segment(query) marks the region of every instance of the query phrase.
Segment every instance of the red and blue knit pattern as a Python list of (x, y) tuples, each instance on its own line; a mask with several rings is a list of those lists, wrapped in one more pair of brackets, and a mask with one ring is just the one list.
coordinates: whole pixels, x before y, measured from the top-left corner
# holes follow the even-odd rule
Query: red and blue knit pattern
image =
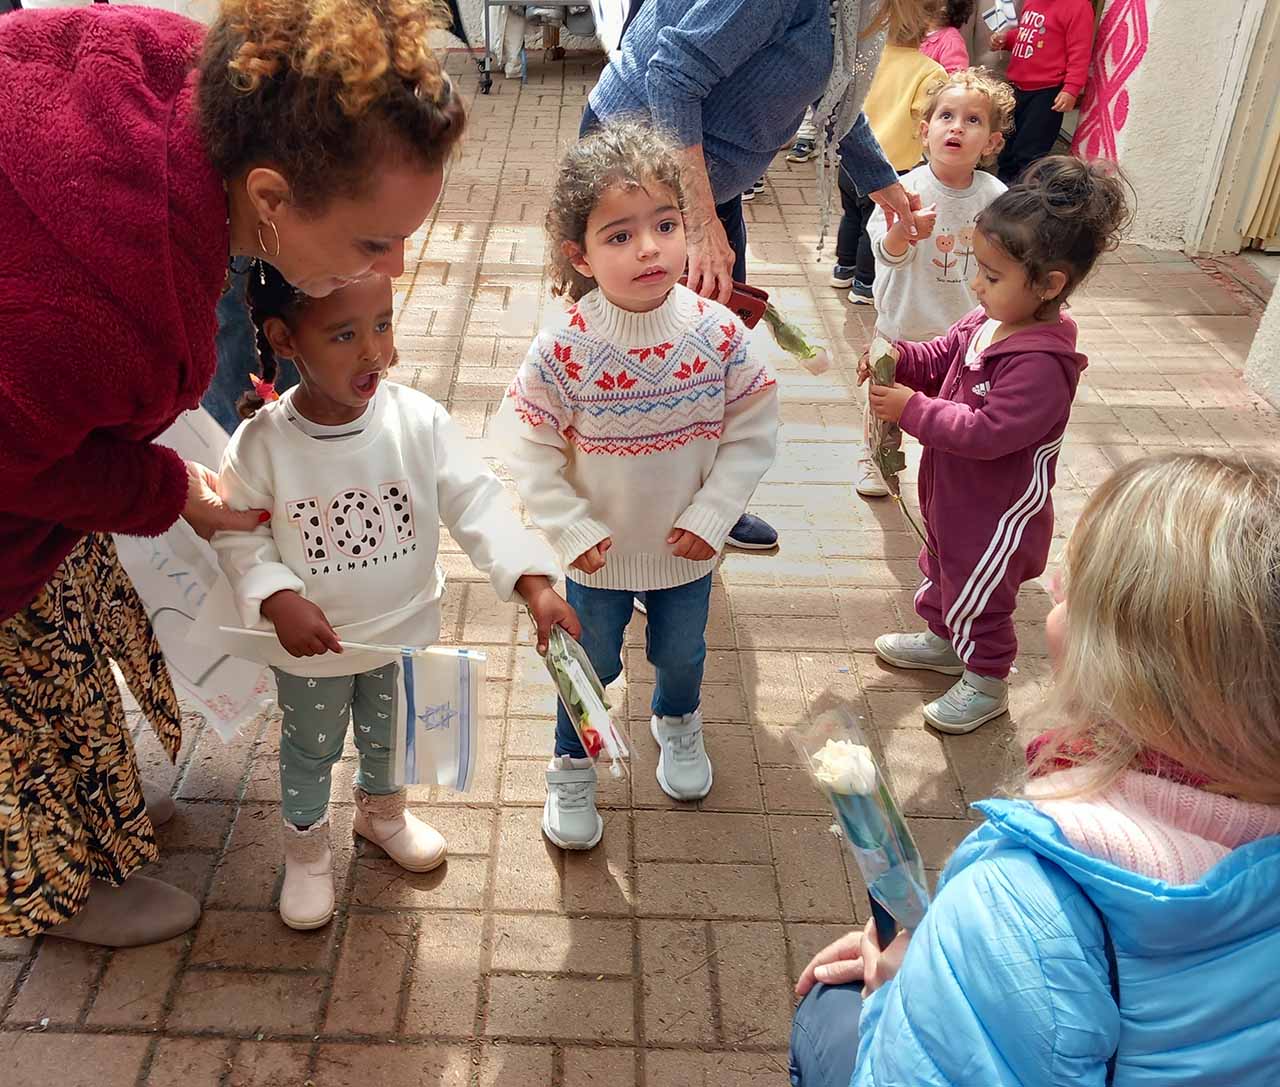
[(775, 383), (766, 366), (747, 357), (745, 328), (724, 309), (699, 302), (690, 327), (675, 341), (628, 349), (608, 343), (593, 333), (577, 306), (571, 309), (568, 329), (542, 332), (508, 392), (518, 415), (528, 426), (553, 425), (571, 445), (582, 453), (621, 456), (647, 455), (677, 448), (697, 439), (720, 440), (726, 407)]

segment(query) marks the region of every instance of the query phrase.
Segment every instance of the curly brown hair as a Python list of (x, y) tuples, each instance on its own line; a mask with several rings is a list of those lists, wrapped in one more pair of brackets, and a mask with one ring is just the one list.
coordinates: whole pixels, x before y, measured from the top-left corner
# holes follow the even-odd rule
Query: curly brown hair
[(1023, 267), (1029, 284), (1043, 284), (1051, 271), (1061, 271), (1067, 279), (1061, 292), (1042, 306), (1039, 316), (1043, 319), (1066, 302), (1072, 290), (1088, 276), (1100, 255), (1117, 247), (1132, 219), (1132, 188), (1114, 163), (1103, 160), (1085, 161), (1070, 155), (1050, 155), (1035, 162), (1010, 189), (1000, 195), (976, 218), (976, 228)]
[(604, 125), (569, 147), (561, 161), (545, 222), (549, 242), (548, 263), (553, 293), (576, 301), (596, 287), (595, 281), (579, 273), (564, 250), (566, 241), (584, 249), (588, 218), (605, 192), (619, 186), (632, 190), (656, 183), (672, 190), (683, 213), (685, 198), (675, 143), (641, 119), (620, 119)]
[[(932, 120), (941, 93), (956, 87), (984, 95), (988, 103), (990, 130), (1007, 136), (1012, 129), (1015, 106), (1015, 96), (1011, 86), (986, 67), (971, 67), (954, 72), (944, 80), (939, 80), (926, 90), (927, 102), (921, 118), (926, 124)], [(995, 162), (999, 153), (999, 148), (979, 161), (981, 165), (989, 165)]]
[(450, 26), (449, 8), (438, 0), (224, 0), (219, 17), (208, 32), (200, 65), (198, 108), (200, 124), (213, 165), (227, 179), (233, 178), (255, 165), (270, 164), (285, 174), (299, 208), (317, 209), (336, 196), (356, 196), (367, 186), (371, 164), (390, 154), (430, 168), (443, 163), (465, 128), (465, 109), (427, 40), (432, 29)]

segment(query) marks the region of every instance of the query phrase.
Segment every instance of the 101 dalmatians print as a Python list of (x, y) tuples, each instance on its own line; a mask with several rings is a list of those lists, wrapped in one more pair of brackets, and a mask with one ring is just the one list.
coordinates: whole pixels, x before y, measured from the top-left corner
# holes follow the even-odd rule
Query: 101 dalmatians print
[(354, 487), (341, 490), (322, 506), (320, 498), (313, 497), (287, 502), (287, 518), (300, 532), (304, 552), (312, 576), (353, 571), (392, 562), (416, 550), (415, 520), (407, 480), (379, 484), (376, 496), (363, 488)]

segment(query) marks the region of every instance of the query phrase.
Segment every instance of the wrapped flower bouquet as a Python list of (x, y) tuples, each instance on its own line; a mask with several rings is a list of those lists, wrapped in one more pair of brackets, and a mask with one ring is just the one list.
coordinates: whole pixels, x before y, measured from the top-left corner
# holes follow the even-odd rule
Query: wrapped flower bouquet
[(612, 722), (602, 685), (582, 647), (559, 627), (553, 627), (544, 661), (555, 684), (560, 701), (564, 706), (584, 748), (593, 760), (598, 760), (602, 754), (609, 760), (610, 774), (616, 778), (625, 775), (629, 751), (623, 738)]

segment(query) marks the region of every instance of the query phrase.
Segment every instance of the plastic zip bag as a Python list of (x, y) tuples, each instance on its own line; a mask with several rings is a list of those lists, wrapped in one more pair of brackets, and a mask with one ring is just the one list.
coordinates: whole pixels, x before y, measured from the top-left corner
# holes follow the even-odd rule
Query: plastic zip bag
[(584, 748), (592, 759), (598, 761), (602, 755), (608, 759), (611, 776), (618, 778), (626, 776), (629, 750), (621, 734), (612, 722), (603, 687), (582, 646), (558, 626), (551, 630), (544, 662), (557, 690), (558, 695)]

